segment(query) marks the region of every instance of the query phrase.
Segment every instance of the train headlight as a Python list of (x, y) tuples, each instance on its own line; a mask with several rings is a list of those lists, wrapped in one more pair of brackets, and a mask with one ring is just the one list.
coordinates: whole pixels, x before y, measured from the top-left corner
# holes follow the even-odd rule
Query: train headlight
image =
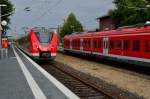
[(39, 49), (39, 47), (40, 46), (36, 45), (36, 48)]

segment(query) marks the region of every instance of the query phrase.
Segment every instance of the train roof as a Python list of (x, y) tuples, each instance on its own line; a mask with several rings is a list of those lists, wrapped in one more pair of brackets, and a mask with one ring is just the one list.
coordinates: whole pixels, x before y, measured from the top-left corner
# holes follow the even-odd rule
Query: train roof
[(150, 26), (141, 26), (143, 27), (139, 27), (125, 28), (119, 28), (115, 30), (105, 31), (94, 32), (88, 33), (81, 33), (75, 34), (67, 35), (63, 38), (78, 38), (82, 37), (97, 36), (102, 36), (117, 35), (131, 34), (146, 33), (150, 33)]

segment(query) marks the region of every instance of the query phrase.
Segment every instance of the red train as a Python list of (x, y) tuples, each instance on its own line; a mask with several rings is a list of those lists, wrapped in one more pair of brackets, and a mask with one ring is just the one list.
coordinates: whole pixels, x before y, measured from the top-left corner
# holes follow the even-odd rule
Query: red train
[(42, 28), (36, 28), (32, 29), (28, 35), (28, 37), (23, 39), (19, 41), (21, 46), (21, 47), (25, 52), (26, 53), (33, 58), (39, 60), (51, 60), (55, 59), (57, 51), (57, 36), (55, 31), (53, 32), (47, 30)]
[(63, 38), (63, 45), (64, 51), (68, 51), (73, 52), (80, 54), (86, 54), (98, 56), (109, 59), (117, 60), (134, 64), (136, 64), (144, 66), (149, 66), (150, 68), (150, 26), (136, 26), (138, 27), (122, 28), (118, 29), (109, 31), (105, 31), (90, 33), (84, 33), (68, 35)]

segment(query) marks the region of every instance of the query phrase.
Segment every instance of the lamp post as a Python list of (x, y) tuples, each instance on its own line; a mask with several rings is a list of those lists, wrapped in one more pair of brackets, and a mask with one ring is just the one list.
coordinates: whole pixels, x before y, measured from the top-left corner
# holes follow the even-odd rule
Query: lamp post
[[(0, 7), (0, 26), (1, 24), (1, 7), (4, 7), (8, 5), (1, 4)], [(2, 48), (1, 45), (1, 30), (0, 33), (0, 50)]]

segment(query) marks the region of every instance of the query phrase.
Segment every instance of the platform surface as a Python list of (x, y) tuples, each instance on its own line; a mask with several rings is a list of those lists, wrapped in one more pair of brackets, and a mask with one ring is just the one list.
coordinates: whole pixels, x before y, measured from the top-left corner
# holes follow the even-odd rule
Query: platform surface
[(20, 50), (14, 47), (10, 47), (8, 50), (8, 57), (4, 57), (6, 58), (0, 60), (0, 99), (78, 99), (80, 98), (73, 93), (67, 88), (49, 74), (37, 64), (28, 57), (23, 54)]

